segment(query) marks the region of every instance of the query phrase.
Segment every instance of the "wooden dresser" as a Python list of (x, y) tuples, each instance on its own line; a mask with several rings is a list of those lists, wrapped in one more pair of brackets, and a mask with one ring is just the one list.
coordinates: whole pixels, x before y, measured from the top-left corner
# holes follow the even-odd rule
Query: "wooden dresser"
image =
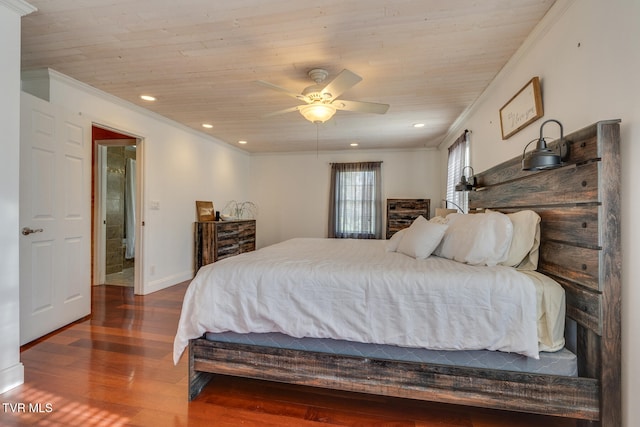
[(195, 273), (203, 266), (224, 258), (255, 250), (256, 224), (256, 220), (235, 220), (233, 221), (218, 221), (196, 222), (194, 227), (195, 241), (195, 249), (194, 253), (195, 263)]
[(421, 215), (426, 219), (430, 219), (430, 199), (387, 199), (386, 237), (388, 239), (395, 233), (400, 230), (409, 227), (416, 218)]

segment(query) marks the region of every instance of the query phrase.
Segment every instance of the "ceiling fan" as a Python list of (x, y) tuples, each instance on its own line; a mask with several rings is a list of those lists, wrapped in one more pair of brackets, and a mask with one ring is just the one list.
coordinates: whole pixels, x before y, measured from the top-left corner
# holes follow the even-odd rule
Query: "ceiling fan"
[(362, 80), (360, 76), (346, 69), (342, 71), (332, 80), (325, 85), (324, 81), (329, 73), (323, 69), (318, 68), (309, 70), (308, 75), (316, 84), (307, 87), (299, 94), (268, 82), (260, 80), (255, 82), (261, 85), (276, 90), (306, 103), (267, 114), (265, 117), (291, 112), (298, 111), (308, 120), (314, 123), (322, 123), (328, 120), (339, 110), (369, 113), (384, 114), (390, 108), (388, 104), (343, 100), (336, 98)]

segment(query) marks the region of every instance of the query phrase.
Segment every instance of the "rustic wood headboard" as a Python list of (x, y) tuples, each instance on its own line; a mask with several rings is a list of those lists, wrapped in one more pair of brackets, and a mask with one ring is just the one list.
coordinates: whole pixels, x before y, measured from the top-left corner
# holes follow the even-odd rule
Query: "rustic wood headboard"
[(541, 244), (538, 271), (552, 277), (565, 288), (567, 300), (567, 317), (577, 328), (575, 349), (578, 358), (579, 376), (597, 379), (599, 386), (600, 418), (604, 425), (621, 426), (621, 287), (620, 200), (620, 142), (619, 120), (600, 122), (565, 136), (570, 152), (565, 166), (557, 169), (535, 172), (522, 171), (520, 156), (494, 167), (476, 176), (479, 188), (469, 194), (470, 211), (489, 208), (505, 212), (527, 209), (535, 210), (541, 216)]

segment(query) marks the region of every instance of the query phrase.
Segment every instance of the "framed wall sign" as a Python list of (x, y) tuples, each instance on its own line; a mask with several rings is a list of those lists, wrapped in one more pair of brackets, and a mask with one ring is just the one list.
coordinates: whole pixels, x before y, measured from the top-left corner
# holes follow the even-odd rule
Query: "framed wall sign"
[(543, 109), (539, 78), (537, 76), (533, 78), (504, 105), (500, 110), (500, 119), (502, 135), (503, 140), (508, 138), (539, 118), (543, 116)]

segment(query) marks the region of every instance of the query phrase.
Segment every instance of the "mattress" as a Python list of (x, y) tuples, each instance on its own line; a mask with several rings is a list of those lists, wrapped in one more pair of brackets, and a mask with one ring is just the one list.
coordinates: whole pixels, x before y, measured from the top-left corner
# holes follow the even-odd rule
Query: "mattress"
[(246, 344), (257, 346), (353, 356), (376, 359), (434, 364), (462, 367), (467, 367), (564, 376), (577, 376), (577, 356), (566, 348), (553, 352), (541, 352), (539, 359), (527, 357), (519, 354), (485, 350), (450, 351), (401, 347), (386, 345), (362, 343), (330, 339), (304, 338), (297, 339), (280, 333), (258, 333), (240, 334), (229, 332), (223, 333), (207, 333), (205, 336), (208, 340), (227, 343)]
[(205, 332), (267, 333), (276, 332), (299, 338), (329, 338), (346, 341), (437, 350), (493, 350), (518, 353), (537, 359), (539, 350), (554, 351), (564, 347), (564, 293), (561, 287), (550, 279), (542, 280), (533, 273), (524, 274), (510, 267), (496, 266), (473, 266), (433, 256), (423, 260), (385, 251), (385, 241), (367, 240), (302, 238), (294, 239), (220, 261), (201, 268), (186, 292), (174, 345), (174, 363), (178, 361), (190, 339), (201, 337)]

